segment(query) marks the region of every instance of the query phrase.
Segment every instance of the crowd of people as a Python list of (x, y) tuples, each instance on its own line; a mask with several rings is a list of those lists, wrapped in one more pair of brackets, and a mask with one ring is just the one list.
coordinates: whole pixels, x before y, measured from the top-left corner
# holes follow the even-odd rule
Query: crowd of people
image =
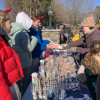
[[(48, 40), (43, 40), (41, 35), (42, 31), (41, 32), (42, 26), (42, 22), (41, 24), (40, 19), (44, 17), (43, 16), (39, 17), (35, 16), (30, 17), (26, 14), (23, 12), (19, 12), (16, 17), (16, 21), (11, 23), (11, 21), (9, 13), (11, 9), (6, 9), (8, 10), (2, 11), (0, 9), (0, 94), (0, 100), (14, 100), (13, 96), (9, 88), (13, 85), (15, 89), (17, 96), (18, 100), (21, 100), (27, 88), (31, 81), (31, 73), (36, 72), (38, 72), (39, 62), (40, 59), (44, 57), (43, 53), (45, 50), (49, 50), (53, 48), (50, 47), (51, 42)], [(70, 29), (67, 24), (63, 27), (64, 26), (60, 26), (61, 32), (61, 46), (63, 47), (70, 48), (71, 51), (75, 53), (80, 53), (84, 55), (84, 57), (81, 62), (81, 66), (79, 67), (78, 74), (79, 79), (83, 82), (86, 82), (92, 95), (94, 100), (100, 100), (100, 74), (99, 76), (100, 70), (100, 31), (96, 27), (95, 29), (95, 24), (93, 14), (91, 14), (86, 18), (84, 19), (81, 25), (81, 29), (83, 30), (79, 31), (85, 34), (81, 36), (79, 40), (71, 42), (69, 42), (62, 36), (66, 36), (67, 35), (62, 33), (69, 33), (69, 37), (73, 35)], [(62, 30), (65, 29), (65, 31)]]
[(31, 81), (31, 73), (36, 72), (38, 72), (39, 62), (39, 58), (40, 60), (43, 56), (43, 51), (47, 50), (45, 49), (50, 49), (49, 47), (50, 41), (48, 40), (42, 40), (41, 29), (41, 25), (40, 19), (44, 17), (34, 17), (33, 15), (31, 19), (27, 14), (26, 14), (23, 12), (18, 13), (16, 17), (16, 22), (12, 22), (11, 24), (11, 21), (9, 13), (11, 9), (8, 9), (4, 11), (0, 11), (0, 91), (1, 95), (0, 96), (0, 100), (14, 100), (13, 96), (9, 88), (10, 87), (13, 85), (15, 89), (18, 100), (21, 100), (27, 88)]

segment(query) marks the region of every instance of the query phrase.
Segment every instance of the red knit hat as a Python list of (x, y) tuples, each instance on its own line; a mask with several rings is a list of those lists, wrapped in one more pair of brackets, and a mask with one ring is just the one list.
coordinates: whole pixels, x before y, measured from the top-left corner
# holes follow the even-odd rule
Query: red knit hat
[(34, 19), (33, 21), (40, 19), (41, 19), (45, 16), (41, 16), (41, 17)]
[(10, 12), (12, 8), (10, 6), (10, 8), (3, 11), (3, 15), (6, 11), (8, 14)]
[(81, 26), (85, 26), (94, 27), (95, 25), (94, 18), (93, 14), (89, 14), (87, 18), (84, 19), (81, 25)]

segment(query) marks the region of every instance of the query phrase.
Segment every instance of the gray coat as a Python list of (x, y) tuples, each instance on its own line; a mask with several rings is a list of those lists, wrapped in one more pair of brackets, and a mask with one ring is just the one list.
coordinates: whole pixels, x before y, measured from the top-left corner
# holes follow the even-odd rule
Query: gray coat
[(30, 42), (29, 36), (27, 32), (29, 30), (26, 30), (23, 26), (18, 23), (14, 23), (10, 24), (12, 25), (11, 33), (9, 33), (9, 39), (10, 37), (9, 43), (13, 49), (18, 55), (21, 62), (22, 68), (26, 68), (31, 66), (32, 62), (32, 57), (31, 53), (34, 49), (36, 45), (38, 40), (36, 39), (38, 38), (33, 37), (32, 41)]

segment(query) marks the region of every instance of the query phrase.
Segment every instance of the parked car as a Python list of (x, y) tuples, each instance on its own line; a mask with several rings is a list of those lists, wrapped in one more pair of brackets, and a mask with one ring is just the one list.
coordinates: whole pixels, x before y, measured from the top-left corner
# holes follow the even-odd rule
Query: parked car
[(46, 26), (42, 29), (44, 30), (48, 30), (49, 28), (49, 26)]

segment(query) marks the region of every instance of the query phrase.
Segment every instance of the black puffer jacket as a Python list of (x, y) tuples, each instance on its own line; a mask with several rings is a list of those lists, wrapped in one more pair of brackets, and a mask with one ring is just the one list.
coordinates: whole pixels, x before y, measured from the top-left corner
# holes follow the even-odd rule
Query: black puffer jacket
[(69, 35), (69, 36), (73, 36), (73, 33), (72, 33), (70, 28), (65, 26), (65, 24), (63, 28), (63, 33), (65, 33)]
[(2, 28), (0, 26), (0, 35), (5, 42), (5, 43), (9, 45), (9, 44), (8, 42), (9, 38)]

